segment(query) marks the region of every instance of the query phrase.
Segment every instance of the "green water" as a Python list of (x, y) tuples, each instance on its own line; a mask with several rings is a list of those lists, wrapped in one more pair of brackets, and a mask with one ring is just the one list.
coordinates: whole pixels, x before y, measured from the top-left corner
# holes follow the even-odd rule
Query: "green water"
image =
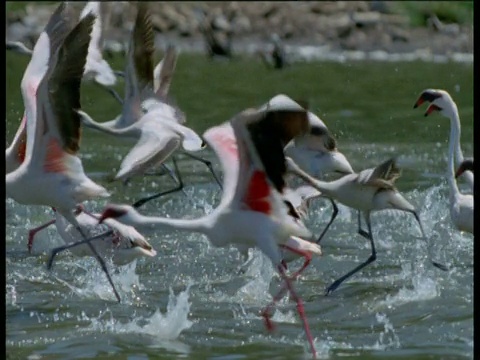
[[(339, 148), (347, 157), (356, 171), (373, 166), (395, 154), (410, 160), (397, 185), (419, 209), (427, 233), (437, 239), (438, 255), (455, 269), (446, 275), (413, 261), (425, 253), (419, 246), (412, 246), (419, 230), (407, 215), (397, 216), (388, 212), (373, 216), (374, 234), (378, 241), (378, 260), (343, 285), (331, 297), (324, 297), (323, 290), (335, 279), (368, 257), (370, 250), (364, 239), (356, 234), (355, 213), (343, 207), (323, 246), (324, 256), (313, 260), (311, 266), (295, 287), (304, 300), (319, 357), (438, 359), (473, 358), (473, 237), (455, 231), (449, 221), (445, 177), (449, 120), (437, 114), (424, 118), (425, 106), (413, 110), (413, 105), (421, 91), (427, 88), (445, 89), (451, 94), (459, 109), (462, 127), (461, 144), (466, 157), (473, 155), (473, 64), (391, 63), (368, 62), (338, 63), (299, 63), (283, 71), (267, 70), (261, 62), (245, 57), (229, 62), (211, 61), (200, 55), (180, 54), (170, 92), (175, 102), (187, 114), (187, 124), (200, 134), (209, 127), (226, 121), (244, 108), (261, 105), (279, 92), (309, 102), (309, 108), (321, 118), (337, 138)], [(30, 355), (47, 359), (93, 358), (158, 359), (185, 358), (225, 359), (308, 358), (309, 354), (302, 328), (292, 305), (284, 301), (280, 308), (285, 320), (277, 319), (278, 332), (268, 335), (256, 313), (269, 299), (268, 290), (235, 273), (242, 261), (234, 250), (211, 249), (201, 236), (176, 233), (160, 233), (148, 239), (159, 253), (155, 259), (141, 259), (133, 270), (124, 270), (124, 278), (134, 276), (136, 286), (126, 285), (120, 292), (126, 303), (113, 305), (108, 286), (92, 260), (65, 255), (57, 260), (54, 275), (87, 291), (97, 282), (103, 284), (102, 291), (80, 295), (71, 291), (45, 270), (45, 256), (26, 256), (26, 229), (50, 218), (47, 210), (7, 202), (6, 247), (7, 251), (6, 344), (10, 358), (26, 358)], [(111, 201), (126, 202), (154, 189), (171, 186), (165, 181), (149, 177), (137, 179), (127, 187), (108, 182), (131, 145), (85, 128), (83, 134), (81, 154), (85, 169), (92, 177), (113, 192)], [(204, 167), (189, 160), (182, 160), (180, 168), (186, 172), (188, 202), (181, 193), (145, 207), (145, 213), (178, 217), (197, 217), (218, 203), (219, 191)], [(159, 339), (151, 333), (124, 325), (140, 317), (149, 317), (158, 307), (164, 314), (170, 286), (179, 294), (191, 279), (194, 285), (190, 288), (188, 318), (194, 323), (173, 340)], [(29, 58), (7, 53), (6, 146), (10, 144), (23, 112), (19, 83)], [(82, 86), (82, 107), (98, 121), (112, 120), (122, 108), (104, 91), (89, 83)], [(329, 218), (331, 209), (321, 201), (312, 206), (309, 226), (318, 233)], [(254, 280), (272, 281), (271, 293), (275, 292), (277, 281), (258, 261), (251, 269)], [(40, 240), (48, 250), (50, 241), (58, 241), (58, 235), (52, 230)], [(123, 69), (122, 58), (109, 61), (115, 69)], [(221, 172), (213, 154), (207, 151), (208, 156)], [(100, 211), (104, 202), (94, 203), (95, 210)], [(124, 92), (121, 79), (115, 89)], [(114, 281), (123, 282), (121, 272)]]

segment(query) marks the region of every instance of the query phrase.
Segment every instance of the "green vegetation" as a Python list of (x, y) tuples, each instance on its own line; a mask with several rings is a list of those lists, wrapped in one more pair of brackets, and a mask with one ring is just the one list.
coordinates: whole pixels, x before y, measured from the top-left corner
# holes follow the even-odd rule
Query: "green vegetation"
[(409, 17), (411, 26), (425, 26), (429, 17), (434, 14), (438, 17), (440, 21), (447, 23), (469, 24), (473, 24), (473, 1), (396, 1), (394, 2), (388, 2), (392, 13), (407, 15)]

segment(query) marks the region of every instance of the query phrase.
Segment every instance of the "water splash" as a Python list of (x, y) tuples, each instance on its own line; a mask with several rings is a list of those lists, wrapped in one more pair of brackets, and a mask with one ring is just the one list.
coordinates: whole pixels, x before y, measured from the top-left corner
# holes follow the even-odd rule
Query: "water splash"
[[(80, 285), (75, 286), (60, 278), (55, 276), (56, 280), (66, 286), (79, 296), (89, 298), (99, 298), (105, 300), (114, 300), (114, 295), (111, 286), (106, 277), (102, 269), (98, 266), (93, 265), (83, 268), (87, 271), (82, 275), (75, 276), (75, 281), (80, 283)], [(120, 266), (116, 269), (117, 271), (111, 273), (112, 280), (124, 302), (129, 303), (133, 299), (138, 300), (136, 292), (145, 288), (140, 282), (139, 276), (136, 273), (137, 260), (134, 260), (132, 263)], [(111, 263), (106, 267), (113, 268)], [(95, 259), (84, 259), (90, 261)]]
[(252, 259), (250, 265), (247, 269), (245, 276), (252, 278), (252, 279), (239, 289), (233, 297), (234, 301), (238, 301), (244, 303), (253, 303), (257, 304), (260, 302), (265, 302), (271, 299), (270, 290), (270, 283), (274, 274), (274, 271), (270, 260), (258, 249), (251, 249), (248, 254), (252, 256)]
[(109, 318), (105, 319), (102, 312), (97, 318), (89, 318), (83, 313), (84, 319), (90, 320), (91, 324), (86, 330), (98, 332), (123, 333), (133, 333), (150, 335), (157, 340), (174, 340), (178, 338), (182, 331), (189, 329), (194, 323), (188, 319), (188, 314), (190, 310), (189, 293), (192, 284), (188, 284), (185, 291), (181, 292), (176, 296), (171, 288), (169, 290), (169, 297), (166, 312), (162, 313), (158, 307), (150, 317), (137, 317), (126, 323), (122, 323), (114, 318), (111, 312)]
[(424, 301), (432, 299), (440, 295), (439, 286), (436, 279), (429, 276), (423, 264), (418, 265), (414, 270), (412, 265), (407, 263), (402, 265), (402, 277), (406, 280), (411, 279), (412, 286), (408, 288), (408, 285), (403, 286), (396, 294), (386, 296), (385, 300), (379, 302), (375, 305), (373, 310), (385, 307), (391, 308), (412, 302)]
[(400, 348), (400, 342), (398, 337), (393, 326), (385, 313), (376, 313), (375, 317), (376, 317), (377, 322), (384, 325), (384, 331), (380, 332), (378, 341), (374, 344), (373, 348), (377, 350), (385, 350), (391, 348)]

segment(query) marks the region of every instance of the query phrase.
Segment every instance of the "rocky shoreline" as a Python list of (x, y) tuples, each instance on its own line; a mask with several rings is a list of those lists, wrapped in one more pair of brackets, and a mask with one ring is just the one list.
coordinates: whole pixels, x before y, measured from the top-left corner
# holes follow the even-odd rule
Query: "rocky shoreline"
[[(396, 54), (397, 58), (405, 60), (418, 58), (446, 60), (473, 61), (473, 25), (444, 24), (433, 14), (428, 18), (426, 27), (411, 27), (407, 16), (392, 13), (389, 2), (379, 1), (322, 1), (318, 2), (165, 2), (151, 3), (152, 21), (157, 34), (156, 42), (162, 48), (168, 43), (175, 43), (181, 51), (198, 52), (205, 51), (205, 43), (201, 30), (202, 25), (206, 22), (215, 24), (217, 28), (231, 34), (233, 54), (250, 53), (267, 44), (272, 33), (278, 34), (293, 57), (308, 60), (342, 56), (346, 59), (368, 59), (389, 60), (389, 54)], [(32, 2), (23, 9), (7, 13), (7, 39), (14, 41), (23, 41), (30, 47), (38, 37), (55, 6)], [(128, 2), (115, 2), (108, 5), (105, 34), (105, 46), (109, 52), (124, 51), (136, 12), (134, 5)], [(78, 15), (85, 3), (71, 3)]]

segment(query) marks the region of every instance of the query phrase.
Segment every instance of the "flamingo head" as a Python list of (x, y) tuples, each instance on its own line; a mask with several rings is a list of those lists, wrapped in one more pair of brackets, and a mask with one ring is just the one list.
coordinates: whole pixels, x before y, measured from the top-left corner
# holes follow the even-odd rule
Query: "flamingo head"
[(106, 219), (111, 218), (120, 221), (121, 218), (129, 214), (133, 209), (131, 206), (127, 205), (122, 205), (110, 204), (106, 206), (99, 219), (99, 223), (103, 223)]
[(457, 110), (456, 104), (452, 99), (449, 93), (444, 90), (434, 89), (425, 89), (421, 94), (417, 100), (414, 106), (416, 108), (425, 102), (429, 102), (430, 104), (425, 112), (424, 116), (427, 116), (436, 111), (447, 117), (453, 117), (453, 116)]
[(123, 229), (122, 234), (115, 237), (117, 239), (116, 250), (112, 259), (116, 265), (124, 265), (140, 257), (154, 257), (157, 253), (148, 241), (131, 226), (124, 226)]
[[(318, 167), (319, 172), (324, 173), (333, 173), (342, 176), (354, 173), (354, 171), (351, 165), (347, 159), (344, 154), (337, 150), (326, 153), (322, 156), (320, 156)], [(318, 177), (318, 174), (313, 175)]]
[(455, 174), (455, 178), (457, 178), (463, 174), (464, 172), (468, 170), (473, 172), (474, 170), (474, 168), (473, 159), (465, 159), (460, 165), (457, 170)]

